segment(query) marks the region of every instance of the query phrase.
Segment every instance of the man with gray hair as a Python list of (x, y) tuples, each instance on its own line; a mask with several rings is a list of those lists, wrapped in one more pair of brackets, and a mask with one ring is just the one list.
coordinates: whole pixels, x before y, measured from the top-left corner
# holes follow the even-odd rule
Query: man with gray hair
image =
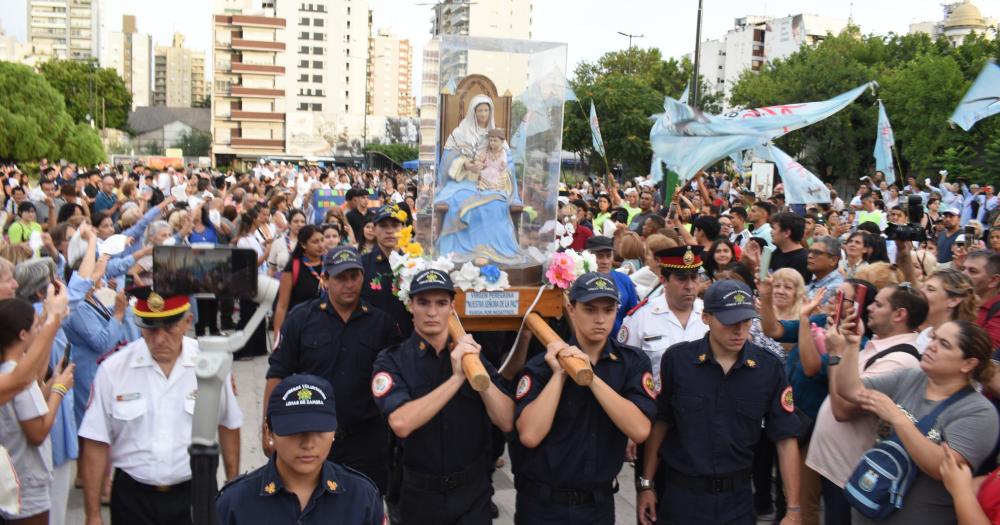
[(813, 279), (806, 287), (808, 297), (812, 299), (819, 288), (825, 288), (823, 302), (828, 302), (834, 297), (839, 287), (844, 281), (843, 275), (837, 270), (841, 257), (841, 243), (839, 239), (829, 236), (815, 238), (807, 253), (807, 268), (813, 275)]

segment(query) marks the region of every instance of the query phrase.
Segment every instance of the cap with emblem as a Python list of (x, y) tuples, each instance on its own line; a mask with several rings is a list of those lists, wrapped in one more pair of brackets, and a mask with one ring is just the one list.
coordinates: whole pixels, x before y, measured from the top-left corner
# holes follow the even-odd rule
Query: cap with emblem
[(420, 293), (435, 290), (450, 292), (453, 296), (455, 292), (453, 283), (447, 272), (435, 269), (428, 269), (418, 273), (411, 281), (409, 295), (412, 297)]
[(700, 256), (703, 250), (703, 246), (678, 246), (657, 251), (654, 255), (659, 261), (662, 270), (667, 270), (673, 273), (696, 272), (702, 265), (702, 261)]
[(351, 269), (363, 270), (358, 251), (353, 246), (338, 246), (327, 252), (323, 259), (323, 273), (328, 276), (332, 277)]
[(752, 293), (747, 285), (741, 282), (733, 280), (720, 280), (710, 285), (704, 296), (704, 312), (712, 314), (725, 325), (731, 325), (758, 317)]
[(275, 435), (282, 436), (311, 432), (331, 432), (337, 430), (337, 416), (333, 388), (328, 381), (318, 376), (305, 374), (296, 374), (285, 378), (272, 392), (269, 398), (267, 414), (270, 428)]
[(613, 251), (613, 239), (609, 237), (601, 235), (596, 235), (586, 239), (585, 249), (593, 253), (604, 251)]
[(401, 223), (405, 222), (400, 218), (405, 216), (405, 212), (400, 209), (398, 205), (384, 205), (377, 209), (373, 218), (373, 222), (377, 224), (387, 220), (394, 220)]
[(190, 309), (189, 296), (185, 295), (169, 296), (165, 297), (158, 294), (148, 287), (133, 288), (129, 293), (137, 299), (133, 308), (135, 324), (141, 328), (153, 329), (171, 325), (181, 320)]
[(597, 299), (606, 298), (612, 299), (616, 302), (619, 300), (617, 287), (612, 279), (605, 274), (597, 272), (590, 272), (582, 275), (575, 280), (569, 292), (569, 301), (587, 303)]

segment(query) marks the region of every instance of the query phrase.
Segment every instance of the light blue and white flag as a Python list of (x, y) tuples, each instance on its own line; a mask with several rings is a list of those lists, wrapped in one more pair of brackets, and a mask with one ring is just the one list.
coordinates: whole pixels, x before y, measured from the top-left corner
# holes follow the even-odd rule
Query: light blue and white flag
[(767, 144), (766, 155), (776, 166), (781, 177), (784, 189), (785, 201), (789, 204), (814, 204), (831, 202), (830, 191), (822, 181), (789, 155), (772, 144)]
[(878, 126), (875, 147), (874, 151), (875, 169), (884, 173), (887, 184), (894, 184), (896, 180), (895, 165), (893, 161), (893, 149), (895, 145), (894, 135), (882, 101), (879, 100)]
[(663, 175), (662, 163), (658, 157), (654, 154), (651, 159), (650, 174), (650, 182), (657, 183), (663, 179), (664, 173)]
[(682, 181), (687, 181), (703, 168), (736, 152), (745, 150), (768, 142), (793, 131), (820, 121), (843, 109), (874, 84), (870, 82), (828, 100), (817, 102), (780, 105), (731, 112), (721, 116), (706, 114), (682, 102), (666, 97), (664, 105), (665, 113), (653, 116), (656, 120), (650, 132), (650, 140), (654, 153), (667, 164), (668, 168), (678, 173)]
[(734, 168), (738, 173), (742, 175), (746, 173), (746, 169), (744, 163), (742, 152), (734, 152), (730, 154), (730, 158), (734, 164)]
[(965, 95), (949, 119), (967, 132), (980, 120), (1000, 112), (1000, 67), (991, 59), (985, 66), (969, 90)]
[(678, 100), (686, 104), (689, 103), (689, 99), (690, 81), (688, 81)]
[(578, 97), (576, 96), (574, 91), (568, 81), (567, 82), (565, 88), (564, 98), (566, 102), (574, 101), (578, 101)]
[(595, 153), (596, 152), (601, 156), (606, 158), (605, 150), (599, 126), (599, 122), (593, 101), (591, 101), (590, 115), (589, 120), (592, 133), (592, 142)]

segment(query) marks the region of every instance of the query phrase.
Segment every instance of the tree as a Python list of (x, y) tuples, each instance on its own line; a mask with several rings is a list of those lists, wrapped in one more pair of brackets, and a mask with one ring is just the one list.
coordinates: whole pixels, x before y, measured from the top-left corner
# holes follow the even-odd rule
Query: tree
[(26, 66), (0, 61), (0, 157), (20, 162), (36, 160), (43, 157), (55, 159), (63, 158), (82, 165), (93, 165), (106, 159), (98, 133), (87, 126), (74, 123), (67, 111), (62, 96), (41, 76)]
[(380, 153), (391, 159), (397, 164), (401, 165), (406, 161), (418, 159), (419, 154), (418, 150), (411, 146), (404, 144), (384, 144), (370, 143), (364, 149), (365, 153), (370, 152)]
[(184, 134), (170, 147), (175, 148), (180, 148), (185, 156), (207, 156), (210, 152), (212, 144), (212, 134), (200, 130), (192, 129)]
[(132, 97), (123, 81), (113, 69), (99, 68), (94, 60), (84, 61), (52, 59), (40, 65), (39, 71), (53, 87), (63, 95), (67, 110), (75, 122), (89, 124), (88, 115), (98, 127), (126, 130), (128, 123), (128, 115), (131, 109)]

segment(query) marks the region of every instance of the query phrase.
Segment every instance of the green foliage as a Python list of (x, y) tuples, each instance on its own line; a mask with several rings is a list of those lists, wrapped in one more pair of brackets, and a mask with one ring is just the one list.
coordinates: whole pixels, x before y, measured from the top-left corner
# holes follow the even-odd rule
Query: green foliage
[(182, 134), (178, 141), (171, 146), (173, 148), (180, 148), (185, 156), (208, 156), (210, 152), (212, 144), (212, 134), (193, 129)]
[(52, 159), (64, 158), (82, 165), (93, 165), (106, 159), (98, 133), (88, 126), (74, 123), (67, 111), (62, 96), (40, 75), (33, 72), (30, 67), (6, 62), (0, 62), (0, 158), (18, 161), (36, 160), (45, 157)]
[(98, 67), (96, 61), (52, 60), (41, 64), (39, 71), (53, 87), (62, 94), (68, 111), (76, 123), (89, 123), (88, 114), (97, 126), (104, 128), (126, 129), (132, 102), (132, 97), (123, 81), (113, 69)]
[(369, 143), (365, 148), (364, 152), (375, 152), (380, 153), (391, 159), (399, 165), (406, 161), (418, 159), (419, 154), (418, 150), (411, 146), (404, 144), (383, 144)]
[[(956, 48), (943, 39), (934, 42), (926, 35), (861, 35), (855, 26), (841, 34), (827, 39), (814, 48), (806, 47), (786, 59), (770, 63), (759, 73), (746, 71), (732, 89), (730, 106), (749, 107), (822, 100), (848, 90), (870, 80), (879, 82), (878, 97), (883, 100), (892, 125), (904, 175), (914, 175), (919, 179), (936, 176), (938, 170), (947, 169), (955, 176), (984, 181), (997, 176), (997, 168), (987, 160), (987, 150), (1000, 132), (1000, 119), (981, 120), (970, 134), (948, 125), (948, 118), (989, 57), (1000, 57), (1000, 41), (989, 41), (980, 36), (971, 36)], [(829, 180), (843, 179), (854, 180), (874, 170), (873, 155), (877, 118), (874, 95), (865, 94), (843, 111), (821, 122), (792, 133), (778, 141), (779, 145), (818, 175)]]
[[(576, 67), (571, 84), (580, 102), (568, 102), (564, 111), (563, 149), (576, 152), (587, 159), (593, 170), (604, 172), (604, 161), (592, 151), (592, 141), (589, 123), (590, 100), (594, 101), (600, 121), (600, 127), (610, 166), (622, 164), (630, 175), (647, 174), (651, 158), (649, 134), (652, 123), (650, 116), (663, 111), (662, 104), (664, 96), (679, 97), (692, 75), (693, 67), (689, 60), (664, 59), (657, 48), (628, 50), (608, 52), (595, 62), (582, 62)], [(721, 108), (721, 95), (709, 93), (701, 98), (699, 106), (711, 112), (718, 112)], [(701, 92), (708, 93), (707, 86), (702, 79)]]

